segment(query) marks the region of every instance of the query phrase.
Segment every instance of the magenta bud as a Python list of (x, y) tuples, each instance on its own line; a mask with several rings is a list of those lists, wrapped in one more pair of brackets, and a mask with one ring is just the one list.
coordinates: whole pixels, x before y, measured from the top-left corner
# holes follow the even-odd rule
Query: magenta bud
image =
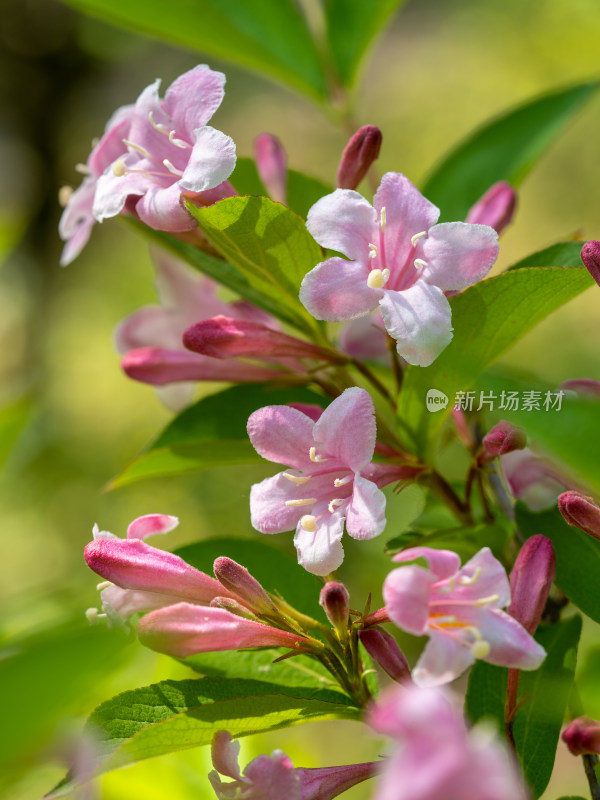
[(488, 461), (515, 450), (525, 449), (527, 442), (526, 432), (506, 421), (499, 421), (483, 438), (482, 442), (481, 461)]
[(263, 184), (274, 201), (285, 204), (287, 188), (287, 157), (282, 144), (275, 135), (264, 133), (257, 136), (254, 141), (254, 156), (259, 175)]
[(561, 737), (573, 755), (577, 756), (589, 753), (600, 753), (600, 722), (584, 716), (572, 721), (563, 732)]
[(584, 264), (597, 284), (600, 285), (600, 241), (589, 241), (582, 247), (581, 254), (581, 258)]
[(600, 381), (589, 379), (572, 379), (563, 382), (560, 387), (561, 389), (575, 392), (583, 397), (596, 398), (600, 397)]
[(374, 161), (378, 158), (382, 142), (382, 134), (378, 126), (368, 125), (360, 128), (350, 139), (343, 152), (337, 172), (336, 187), (344, 189), (355, 189), (363, 179)]
[(501, 181), (491, 186), (488, 190), (471, 208), (466, 219), (466, 223), (487, 225), (495, 229), (498, 234), (512, 221), (516, 207), (517, 195), (514, 189), (507, 182)]
[(596, 539), (600, 539), (600, 509), (592, 498), (575, 491), (568, 491), (561, 494), (558, 499), (558, 507), (563, 517), (568, 524), (577, 527)]
[(382, 761), (357, 764), (316, 768), (296, 768), (295, 772), (300, 779), (300, 800), (331, 800), (361, 782), (377, 775), (381, 770)]
[(328, 581), (320, 592), (319, 603), (324, 609), (328, 618), (331, 623), (341, 635), (346, 637), (349, 617), (349, 593), (345, 586), (340, 582)]
[(219, 557), (214, 561), (213, 570), (218, 581), (230, 592), (238, 597), (251, 608), (258, 613), (272, 614), (275, 610), (273, 603), (267, 593), (261, 585), (249, 572), (246, 568), (227, 557)]
[(507, 610), (509, 614), (521, 624), (530, 634), (534, 633), (541, 618), (555, 574), (556, 559), (553, 546), (550, 540), (542, 535), (535, 535), (527, 540), (521, 549), (518, 555), (510, 575), (511, 602)]
[(249, 609), (238, 601), (227, 597), (217, 597), (210, 601), (210, 607), (223, 609), (237, 616), (250, 620), (259, 621), (258, 617)]
[(372, 628), (359, 631), (360, 640), (369, 654), (390, 677), (397, 682), (403, 684), (412, 683), (411, 672), (408, 664), (394, 637), (384, 631)]

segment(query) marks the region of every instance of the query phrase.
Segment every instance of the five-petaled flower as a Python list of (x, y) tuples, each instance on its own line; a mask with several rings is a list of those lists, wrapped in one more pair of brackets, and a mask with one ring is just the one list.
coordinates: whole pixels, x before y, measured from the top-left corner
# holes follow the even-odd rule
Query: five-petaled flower
[(365, 316), (379, 304), (386, 330), (396, 340), (398, 353), (411, 364), (428, 366), (449, 343), (452, 337), (451, 310), (445, 292), (462, 290), (485, 277), (497, 258), (498, 250), (497, 234), (491, 227), (460, 222), (436, 224), (440, 210), (425, 198), (403, 174), (385, 173), (372, 205), (356, 191), (339, 189), (319, 200), (309, 211), (307, 227), (319, 244), (347, 256), (349, 260), (334, 256), (319, 264), (304, 277), (299, 298), (314, 317), (329, 321), (345, 321)]
[(393, 570), (384, 581), (383, 594), (389, 619), (404, 630), (417, 636), (426, 635), (431, 637), (411, 675), (418, 686), (436, 686), (453, 680), (479, 658), (497, 665), (526, 670), (537, 669), (545, 657), (545, 651), (518, 622), (501, 609), (510, 604), (510, 585), (504, 568), (486, 546), (461, 568), (459, 556), (453, 551), (416, 547), (397, 554), (393, 560), (402, 563), (424, 558), (429, 568), (413, 564)]

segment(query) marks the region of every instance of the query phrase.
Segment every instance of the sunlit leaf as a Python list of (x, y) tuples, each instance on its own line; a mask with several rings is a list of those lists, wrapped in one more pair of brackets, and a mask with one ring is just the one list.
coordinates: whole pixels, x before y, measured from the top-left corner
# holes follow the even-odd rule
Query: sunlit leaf
[(526, 257), (510, 267), (509, 270), (514, 270), (523, 268), (556, 266), (569, 267), (580, 267), (582, 263), (580, 255), (581, 249), (585, 243), (584, 241), (569, 241), (556, 243), (540, 251), (534, 253)]

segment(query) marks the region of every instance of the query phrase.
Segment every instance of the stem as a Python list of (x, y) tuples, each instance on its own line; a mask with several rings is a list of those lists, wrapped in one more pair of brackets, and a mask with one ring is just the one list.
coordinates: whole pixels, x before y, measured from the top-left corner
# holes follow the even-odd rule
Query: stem
[(373, 386), (387, 401), (395, 413), (396, 409), (396, 402), (392, 395), (387, 388), (371, 370), (368, 366), (361, 361), (355, 358), (351, 359), (352, 364)]
[(388, 349), (390, 353), (390, 358), (398, 396), (401, 390), (404, 376), (403, 369), (399, 359), (395, 340), (388, 336), (387, 343)]
[(441, 499), (442, 499), (457, 518), (461, 524), (468, 526), (473, 525), (474, 521), (470, 510), (464, 503), (448, 482), (436, 471), (432, 471), (426, 478), (426, 482), (431, 490)]
[(513, 732), (513, 725), (517, 710), (518, 688), (520, 677), (520, 670), (514, 669), (509, 669), (508, 674), (507, 691), (506, 696), (504, 717), (505, 721), (505, 732), (507, 740), (513, 750), (516, 750)]
[(598, 756), (595, 754), (584, 754), (582, 757), (586, 776), (590, 788), (590, 792), (592, 800), (600, 800), (600, 786), (596, 774), (595, 768), (598, 763)]
[(491, 510), (485, 489), (482, 472), (479, 469), (476, 476), (477, 484), (481, 498), (484, 511), (484, 517), (486, 522), (490, 522), (493, 521), (494, 517)]

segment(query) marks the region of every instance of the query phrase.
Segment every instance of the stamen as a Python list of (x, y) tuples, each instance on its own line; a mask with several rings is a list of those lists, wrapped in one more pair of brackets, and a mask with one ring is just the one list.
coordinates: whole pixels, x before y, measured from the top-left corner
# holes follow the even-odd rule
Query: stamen
[(329, 460), (327, 457), (316, 454), (316, 449), (314, 446), (310, 448), (309, 453), (310, 460), (315, 463), (321, 463)]
[(338, 488), (345, 485), (353, 480), (353, 475), (349, 475), (345, 477), (340, 479), (341, 478), (336, 478), (334, 481), (334, 485), (337, 489)]
[(343, 503), (343, 500), (338, 498), (334, 498), (330, 503), (329, 502), (328, 509), (330, 513), (334, 513), (335, 508)]
[(378, 289), (382, 288), (387, 282), (389, 278), (390, 274), (389, 269), (384, 269), (383, 271), (379, 269), (375, 269), (370, 271), (367, 281), (368, 287), (372, 289)]
[(58, 200), (61, 207), (65, 207), (68, 203), (73, 193), (73, 187), (66, 185), (60, 188), (58, 194)]
[(483, 606), (488, 604), (497, 602), (499, 599), (499, 594), (494, 594), (487, 597), (482, 598), (474, 602), (473, 605), (478, 606)]
[(124, 176), (127, 171), (124, 159), (121, 158), (114, 162), (112, 166), (112, 171), (115, 176), (120, 177)]
[(449, 616), (434, 617), (434, 624), (443, 626), (446, 625), (451, 625), (456, 623), (457, 618), (453, 615), (447, 615)]
[(372, 243), (369, 243), (369, 259), (372, 259), (378, 256), (378, 249), (376, 245)]
[(173, 165), (169, 159), (164, 159), (162, 163), (164, 164), (171, 173), (179, 177), (182, 177), (184, 173), (183, 171), (178, 169)]
[(419, 239), (423, 237), (427, 237), (427, 231), (422, 231), (412, 236), (411, 239), (412, 246), (414, 247)]
[(295, 476), (289, 473), (282, 473), (283, 477), (287, 479), (296, 484), (300, 485), (304, 484), (309, 481), (311, 476)]
[(85, 615), (89, 623), (94, 624), (100, 619), (106, 618), (107, 615), (99, 612), (98, 608), (88, 608), (85, 613)]
[(99, 583), (98, 582), (97, 587), (96, 587), (98, 591), (101, 591), (113, 585), (110, 581), (104, 581)]
[(184, 149), (189, 149), (191, 146), (181, 139), (175, 137), (175, 130), (171, 130), (168, 136), (170, 142), (177, 147)]
[(317, 527), (317, 518), (312, 515), (305, 515), (300, 519), (300, 524), (303, 529), (309, 532), (314, 532)]
[(453, 576), (448, 579), (448, 584), (443, 586), (439, 587), (438, 591), (444, 593), (448, 593), (455, 590), (456, 583), (455, 579)]
[(417, 271), (421, 272), (423, 268), (428, 266), (428, 263), (422, 259), (418, 258), (414, 260), (414, 265), (417, 270)]
[(75, 171), (81, 174), (86, 176), (90, 174), (90, 171), (86, 164), (81, 163), (77, 163), (75, 166)]
[(472, 576), (468, 577), (469, 576), (463, 576), (459, 579), (459, 583), (463, 585), (471, 585), (475, 583), (479, 578), (481, 574), (481, 568), (477, 567), (474, 572)]
[(471, 647), (471, 652), (475, 659), (480, 659), (485, 658), (489, 654), (491, 647), (490, 643), (482, 639), (475, 642)]
[(99, 143), (100, 140), (99, 137), (94, 137), (91, 141), (91, 147), (92, 149), (96, 147)]
[(285, 505), (288, 507), (298, 507), (302, 506), (313, 505), (317, 502), (317, 498), (307, 498), (303, 499), (296, 499), (285, 501)]
[(165, 130), (165, 128), (161, 125), (157, 124), (154, 120), (152, 111), (150, 111), (148, 115), (149, 120), (152, 127), (160, 133), (164, 135), (169, 136), (169, 131)]
[(142, 146), (130, 141), (126, 139), (122, 139), (123, 143), (128, 147), (133, 149), (137, 151), (144, 156), (151, 159), (151, 155), (147, 149)]
[(386, 225), (386, 208), (385, 206), (381, 208), (380, 215), (380, 226), (382, 231), (385, 229)]

